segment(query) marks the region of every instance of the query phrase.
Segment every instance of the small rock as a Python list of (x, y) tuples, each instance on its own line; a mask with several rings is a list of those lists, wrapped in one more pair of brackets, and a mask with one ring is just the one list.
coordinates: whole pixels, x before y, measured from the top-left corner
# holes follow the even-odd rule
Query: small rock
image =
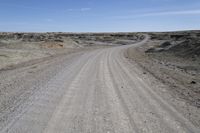
[(196, 82), (195, 81), (191, 81), (191, 84), (196, 84)]
[(171, 44), (171, 42), (167, 41), (163, 43), (159, 46), (163, 48), (170, 46)]

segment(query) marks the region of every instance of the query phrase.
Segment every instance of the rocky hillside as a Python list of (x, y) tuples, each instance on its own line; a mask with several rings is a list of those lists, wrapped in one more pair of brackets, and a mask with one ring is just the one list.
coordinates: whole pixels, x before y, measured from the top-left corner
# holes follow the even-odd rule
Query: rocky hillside
[(154, 47), (147, 50), (147, 52), (163, 52), (171, 54), (173, 54), (176, 56), (178, 56), (184, 58), (199, 58), (200, 56), (200, 31), (190, 31), (186, 32), (181, 32), (163, 33), (154, 33), (150, 34), (153, 41), (154, 40), (160, 40), (161, 42), (160, 44)]

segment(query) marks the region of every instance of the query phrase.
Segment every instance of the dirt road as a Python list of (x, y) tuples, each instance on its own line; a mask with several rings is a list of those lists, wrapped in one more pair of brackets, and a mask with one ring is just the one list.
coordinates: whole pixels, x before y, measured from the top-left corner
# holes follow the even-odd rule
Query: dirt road
[(131, 63), (124, 57), (123, 53), (126, 49), (135, 45), (139, 45), (147, 41), (148, 36), (141, 42), (133, 45), (102, 49), (95, 50), (87, 53), (83, 52), (61, 57), (56, 59), (42, 62), (36, 65), (3, 72), (0, 73), (1, 97), (1, 115), (0, 128), (2, 133), (6, 132), (13, 133), (88, 133), (138, 133), (143, 132), (152, 133), (164, 132), (168, 133), (199, 132), (199, 129), (195, 127), (177, 111), (172, 105), (162, 98), (162, 96), (156, 93), (156, 89), (141, 77), (141, 70)]

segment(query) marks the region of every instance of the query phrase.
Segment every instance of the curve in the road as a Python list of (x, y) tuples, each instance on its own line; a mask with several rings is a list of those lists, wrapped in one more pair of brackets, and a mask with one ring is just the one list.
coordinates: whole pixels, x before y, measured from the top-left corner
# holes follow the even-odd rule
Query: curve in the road
[[(4, 123), (4, 127), (2, 127), (2, 132), (17, 133), (76, 133), (128, 133), (150, 132), (155, 133), (160, 132), (165, 133), (170, 133), (174, 132), (179, 133), (187, 132), (189, 133), (194, 132), (198, 133), (199, 129), (195, 127), (179, 113), (167, 102), (152, 89), (139, 74), (140, 70), (125, 59), (124, 52), (127, 48), (142, 44), (148, 41), (148, 36), (145, 36), (144, 40), (136, 44), (111, 48), (94, 50), (94, 51), (82, 54), (77, 58), (71, 59), (70, 63), (65, 57), (62, 62), (60, 62), (57, 74), (53, 76), (46, 82), (44, 82), (42, 86), (38, 86), (39, 89), (24, 103), (22, 109), (23, 113), (19, 111), (8, 123)], [(54, 67), (58, 67), (54, 63)]]

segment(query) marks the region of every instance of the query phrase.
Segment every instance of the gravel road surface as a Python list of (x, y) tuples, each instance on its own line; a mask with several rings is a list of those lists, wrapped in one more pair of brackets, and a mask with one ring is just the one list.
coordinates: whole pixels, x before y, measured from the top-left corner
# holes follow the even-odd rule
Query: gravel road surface
[(0, 132), (5, 133), (144, 133), (199, 133), (199, 129), (191, 124), (191, 122), (185, 118), (169, 103), (160, 95), (156, 93), (155, 89), (146, 82), (141, 76), (142, 71), (124, 57), (124, 51), (128, 48), (143, 44), (148, 40), (148, 35), (144, 40), (136, 44), (95, 50), (87, 52), (81, 52), (44, 61), (34, 65), (7, 71), (0, 72), (0, 88), (1, 92), (0, 97)]

